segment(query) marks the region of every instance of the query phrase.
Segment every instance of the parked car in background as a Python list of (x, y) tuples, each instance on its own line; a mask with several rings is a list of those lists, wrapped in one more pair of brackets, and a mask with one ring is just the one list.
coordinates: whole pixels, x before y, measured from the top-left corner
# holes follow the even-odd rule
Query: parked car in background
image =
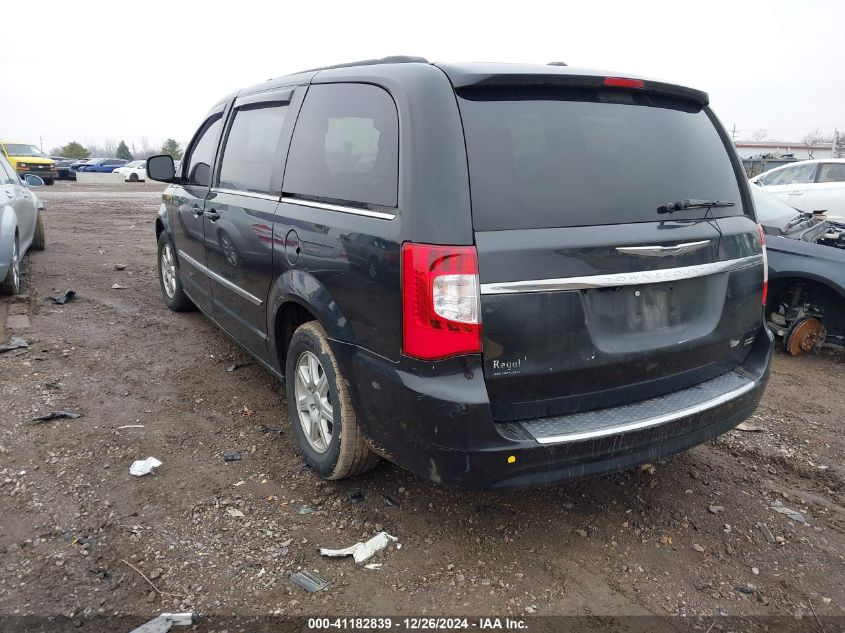
[(805, 354), (827, 342), (841, 345), (845, 344), (845, 224), (829, 220), (824, 214), (815, 214), (796, 210), (777, 197), (757, 187), (751, 187), (758, 218), (766, 233), (769, 268), (769, 285), (766, 311), (768, 326), (783, 340), (786, 350), (792, 355)]
[(28, 250), (43, 250), (45, 246), (45, 234), (41, 210), (43, 206), (30, 188), (44, 183), (41, 178), (29, 173), (22, 179), (4, 156), (0, 156), (0, 294), (17, 294), (20, 289), (20, 270), (21, 260)]
[(818, 159), (802, 161), (770, 170), (751, 179), (751, 182), (774, 194), (792, 207), (800, 211), (812, 212), (821, 210), (826, 211), (829, 219), (845, 221), (845, 158), (838, 159)]
[(35, 145), (5, 141), (0, 141), (0, 153), (7, 158), (12, 167), (22, 177), (28, 174), (33, 174), (42, 178), (47, 185), (52, 185), (56, 177), (55, 161), (48, 157)]
[(179, 174), (167, 154), (148, 158), (147, 177), (168, 183), (155, 225), (161, 298), (174, 312), (197, 307), (285, 383), (291, 430), (306, 463), (326, 479), (338, 479), (368, 471), (383, 457), (440, 484), (477, 488), (546, 485), (633, 467), (698, 445), (736, 426), (753, 413), (767, 384), (773, 337), (764, 323), (766, 252), (742, 166), (705, 93), (691, 88), (558, 66), (507, 64), (431, 64), (419, 58), (389, 58), (303, 72), (244, 89), (212, 107), (189, 144)]
[(76, 176), (76, 169), (73, 169), (73, 165), (78, 162), (79, 159), (67, 158), (62, 158), (56, 161), (56, 177), (60, 180), (75, 180)]
[(146, 178), (146, 160), (136, 160), (127, 163), (125, 165), (114, 170), (114, 173), (119, 173), (124, 175), (125, 181), (132, 182), (144, 181)]
[(78, 167), (78, 172), (111, 173), (116, 169), (125, 165), (127, 161), (123, 159), (109, 158), (93, 158)]

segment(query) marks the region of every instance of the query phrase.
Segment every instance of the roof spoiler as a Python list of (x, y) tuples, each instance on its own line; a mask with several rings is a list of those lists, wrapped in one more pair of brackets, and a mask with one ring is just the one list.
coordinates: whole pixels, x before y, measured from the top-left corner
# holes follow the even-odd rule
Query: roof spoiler
[(649, 80), (642, 80), (625, 77), (550, 73), (537, 74), (514, 74), (510, 73), (496, 74), (480, 74), (470, 73), (451, 78), (455, 89), (487, 87), (560, 87), (634, 90), (652, 94), (658, 94), (694, 102), (702, 107), (709, 105), (709, 95), (705, 92), (678, 85)]

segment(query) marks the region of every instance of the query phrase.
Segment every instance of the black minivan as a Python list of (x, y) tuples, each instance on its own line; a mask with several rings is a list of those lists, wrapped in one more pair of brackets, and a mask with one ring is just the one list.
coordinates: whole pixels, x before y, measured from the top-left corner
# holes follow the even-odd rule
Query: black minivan
[(156, 222), (161, 290), (167, 306), (176, 311), (197, 307), (284, 382), (293, 432), (306, 462), (327, 479), (363, 473), (384, 458), (438, 483), (473, 488), (534, 486), (623, 469), (687, 449), (734, 427), (754, 412), (768, 379), (772, 337), (763, 324), (767, 274), (765, 248), (741, 164), (702, 92), (681, 86), (554, 65), (432, 64), (421, 58), (395, 57), (306, 71), (241, 90), (215, 104), (188, 146), (178, 174), (167, 155), (148, 159), (148, 176), (169, 183)]

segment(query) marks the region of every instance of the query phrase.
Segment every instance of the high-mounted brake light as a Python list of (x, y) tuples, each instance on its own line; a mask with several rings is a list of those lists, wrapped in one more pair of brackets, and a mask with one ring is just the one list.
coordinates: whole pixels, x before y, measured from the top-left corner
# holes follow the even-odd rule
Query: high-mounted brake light
[(643, 80), (617, 77), (606, 77), (603, 82), (605, 86), (616, 87), (642, 89), (645, 87)]
[(403, 354), (422, 359), (431, 360), (469, 353), (481, 353), (480, 303), (477, 254), (474, 246), (444, 246), (412, 243), (408, 242), (402, 248), (403, 344)]
[(758, 224), (762, 249), (764, 270), (763, 285), (762, 303), (764, 307), (767, 303), (768, 281), (768, 261), (764, 230), (762, 225)]

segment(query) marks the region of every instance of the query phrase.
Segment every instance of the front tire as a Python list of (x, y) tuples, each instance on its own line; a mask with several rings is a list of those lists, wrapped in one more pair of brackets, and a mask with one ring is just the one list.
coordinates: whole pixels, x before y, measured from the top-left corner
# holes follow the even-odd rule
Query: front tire
[(159, 237), (158, 244), (158, 274), (162, 296), (167, 307), (174, 312), (183, 312), (193, 309), (193, 304), (184, 291), (179, 274), (175, 251), (166, 232), (162, 232)]
[(381, 459), (368, 447), (361, 431), (345, 380), (328, 343), (326, 332), (318, 322), (312, 321), (302, 325), (295, 331), (288, 347), (286, 366), (286, 388), (289, 417), (298, 447), (306, 463), (326, 479), (340, 479), (364, 473), (375, 467)]
[(47, 178), (49, 179), (44, 179), (45, 185), (50, 186), (52, 186), (54, 183), (54, 179), (52, 178)]
[(129, 176), (129, 182), (130, 182), (134, 183), (139, 181), (139, 178), (137, 174), (135, 173), (131, 173)]
[(13, 242), (13, 247), (12, 254), (8, 270), (6, 276), (0, 285), (0, 295), (16, 295), (20, 290), (20, 254), (17, 233)]
[(35, 230), (31, 247), (32, 250), (39, 251), (45, 250), (46, 242), (45, 230), (41, 211), (38, 210)]

